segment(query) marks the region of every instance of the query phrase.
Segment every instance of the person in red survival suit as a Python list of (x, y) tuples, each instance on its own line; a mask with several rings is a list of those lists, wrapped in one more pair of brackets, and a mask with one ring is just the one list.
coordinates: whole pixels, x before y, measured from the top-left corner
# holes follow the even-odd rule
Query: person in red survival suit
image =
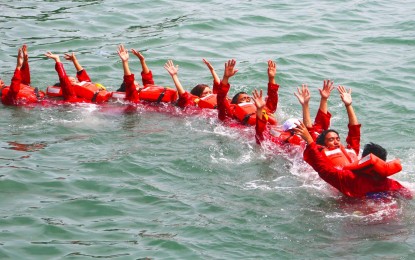
[[(142, 69), (141, 75), (142, 79), (142, 86), (136, 80), (134, 74), (131, 74), (128, 64), (129, 55), (127, 49), (125, 49), (123, 45), (119, 45), (118, 49), (118, 53), (121, 59), (123, 64), (124, 74), (123, 82), (120, 86), (115, 92), (125, 92), (125, 100), (136, 103), (140, 102), (139, 101), (139, 92), (144, 88), (151, 85), (154, 85), (154, 82), (152, 72), (148, 67), (146, 63), (145, 58), (142, 53), (132, 48), (131, 51), (140, 61)], [(131, 84), (131, 79), (132, 81), (133, 84)]]
[[(262, 89), (259, 93), (256, 89), (253, 93), (254, 101), (257, 108), (256, 127), (256, 142), (259, 144), (266, 139), (281, 145), (285, 144), (304, 145), (304, 141), (297, 135), (295, 135), (294, 129), (299, 121), (298, 119), (292, 118), (286, 120), (282, 126), (277, 127), (267, 124), (267, 115), (264, 109), (265, 103), (262, 99)], [(303, 84), (301, 90), (299, 87), (297, 93), (294, 93), (302, 106), (303, 110), (303, 121), (311, 133), (313, 133), (313, 139), (315, 140), (320, 133), (329, 128), (331, 115), (328, 111), (327, 101), (333, 88), (333, 81), (325, 80), (323, 84), (323, 88), (319, 90), (321, 98), (320, 101), (320, 106), (313, 125), (311, 122), (309, 107), (310, 93), (306, 84)]]
[(204, 59), (203, 58), (203, 62), (207, 65), (212, 75), (213, 79), (213, 91), (209, 86), (205, 84), (199, 84), (194, 87), (190, 92), (185, 91), (179, 80), (178, 75), (179, 66), (174, 64), (172, 60), (168, 60), (164, 67), (172, 78), (178, 92), (179, 98), (177, 104), (179, 107), (184, 108), (190, 106), (198, 106), (202, 108), (217, 108), (216, 94), (220, 83), (220, 80), (213, 67), (208, 60)]
[[(238, 70), (234, 68), (237, 62), (233, 59), (225, 63), (225, 69), (223, 78), (218, 89), (217, 101), (218, 103), (218, 118), (222, 121), (232, 118), (236, 119), (246, 125), (255, 125), (256, 121), (256, 109), (253, 103), (251, 107), (253, 112), (244, 114), (242, 107), (248, 108), (247, 103), (251, 104), (251, 97), (245, 92), (240, 92), (235, 95), (230, 103), (229, 102), (226, 97), (230, 88), (229, 79), (236, 74)], [(270, 60), (268, 62), (268, 87), (266, 104), (264, 108), (268, 116), (268, 123), (277, 124), (277, 122), (273, 115), (277, 109), (278, 99), (278, 92), (279, 86), (275, 80), (277, 69), (276, 63)]]
[(23, 45), (22, 47), (18, 49), (17, 62), (14, 74), (12, 78), (10, 87), (5, 86), (4, 82), (0, 79), (0, 86), (1, 100), (4, 105), (22, 105), (27, 104), (36, 103), (42, 100), (45, 94), (37, 89), (30, 86), (30, 72), (28, 60), (28, 52), (27, 45)]
[[(339, 134), (336, 130), (330, 129), (324, 131), (317, 137), (316, 142), (318, 149), (326, 160), (330, 161), (334, 166), (343, 167), (344, 165), (357, 161), (360, 147), (360, 131), (361, 125), (358, 121), (352, 106), (351, 88), (347, 91), (344, 86), (338, 86), (337, 89), (346, 108), (348, 116), (348, 135), (346, 139), (347, 146), (345, 147), (341, 144)], [(307, 157), (307, 152), (304, 155), (304, 160), (309, 163), (311, 159)]]
[(63, 65), (60, 60), (60, 56), (55, 54), (48, 52), (44, 55), (56, 61), (55, 68), (59, 77), (59, 84), (54, 84), (62, 88), (62, 94), (64, 101), (69, 102), (77, 102), (98, 103), (107, 102), (111, 95), (111, 93), (106, 91), (104, 87), (100, 84), (96, 84), (92, 83), (90, 78), (85, 69), (81, 66), (76, 57), (74, 53), (67, 54), (69, 53), (64, 54), (65, 59), (72, 61), (74, 66), (77, 71), (77, 77), (75, 78), (67, 75)]
[[(402, 185), (397, 181), (387, 177), (381, 178), (375, 177), (371, 175), (354, 173), (353, 171), (340, 168), (328, 161), (320, 151), (318, 146), (303, 123), (300, 123), (295, 129), (296, 134), (300, 135), (304, 139), (307, 145), (303, 156), (308, 158), (307, 163), (315, 170), (322, 179), (345, 195), (349, 197), (361, 198), (368, 197), (376, 198), (378, 194), (383, 193), (386, 195), (397, 195), (408, 199), (412, 199), (413, 195), (411, 191)], [(363, 153), (366, 154), (373, 154), (386, 161), (386, 156), (382, 156), (383, 152), (379, 153), (379, 149), (373, 147), (373, 145), (365, 146)]]

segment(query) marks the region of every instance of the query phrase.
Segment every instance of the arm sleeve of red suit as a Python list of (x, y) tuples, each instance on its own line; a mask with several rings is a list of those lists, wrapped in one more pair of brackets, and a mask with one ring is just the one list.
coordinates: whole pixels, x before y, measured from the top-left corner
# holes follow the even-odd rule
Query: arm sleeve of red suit
[(349, 131), (348, 130), (348, 135), (346, 139), (347, 147), (348, 149), (352, 149), (355, 151), (357, 155), (359, 154), (360, 144), (360, 134), (361, 124), (357, 124), (359, 125), (348, 125)]
[(77, 77), (78, 81), (83, 82), (81, 81), (91, 82), (91, 80), (85, 69), (83, 69), (77, 72)]
[(9, 90), (7, 94), (8, 95), (1, 99), (6, 105), (13, 105), (15, 104), (17, 100), (17, 96), (20, 90), (21, 78), (21, 70), (16, 68), (13, 76), (11, 82), (11, 86), (10, 84)]
[(22, 78), (21, 83), (26, 85), (30, 85), (31, 80), (30, 75), (30, 70), (28, 61), (25, 61), (22, 66), (21, 69), (21, 76)]
[(268, 83), (267, 99), (266, 104), (267, 109), (269, 113), (273, 114), (276, 112), (278, 103), (278, 92), (279, 86), (278, 84), (274, 84)]
[(331, 114), (330, 112), (325, 113), (323, 112), (319, 109), (316, 115), (314, 122), (313, 127), (315, 131), (320, 133), (324, 131), (325, 130), (329, 129), (330, 126)]
[(307, 129), (312, 137), (312, 138), (315, 142), (316, 140), (321, 132), (322, 131), (317, 131), (314, 127), (314, 126), (312, 127), (307, 127)]
[(76, 95), (74, 88), (69, 80), (68, 76), (67, 76), (63, 65), (61, 62), (57, 62), (55, 65), (55, 69), (57, 72), (59, 77), (60, 85), (60, 86), (62, 90), (63, 97), (65, 101), (70, 101), (77, 98)]
[(134, 73), (129, 75), (124, 75), (124, 82), (126, 86), (126, 100), (132, 102), (138, 102), (139, 100), (139, 95), (138, 91), (137, 91), (134, 83), (135, 79)]
[(218, 92), (219, 87), (220, 89), (220, 83), (217, 83), (214, 79), (213, 84), (213, 88), (212, 92), (213, 94), (217, 94)]
[(193, 95), (186, 91), (183, 95), (179, 96), (179, 98), (177, 104), (179, 107), (184, 108), (191, 105), (194, 105), (194, 99), (197, 97)]
[(263, 119), (259, 119), (259, 117), (256, 117), (255, 137), (257, 145), (258, 144), (261, 144), (264, 140), (264, 133), (266, 129), (266, 127), (267, 121)]
[(147, 73), (145, 73), (141, 72), (141, 74), (143, 86), (150, 85), (154, 85), (153, 74), (152, 76), (152, 72), (151, 70)]
[(227, 119), (228, 118), (232, 117), (231, 112), (230, 103), (227, 98), (227, 94), (230, 88), (230, 84), (228, 84), (224, 85), (221, 81), (219, 88), (218, 89), (217, 97), (218, 115), (219, 120), (223, 121)]

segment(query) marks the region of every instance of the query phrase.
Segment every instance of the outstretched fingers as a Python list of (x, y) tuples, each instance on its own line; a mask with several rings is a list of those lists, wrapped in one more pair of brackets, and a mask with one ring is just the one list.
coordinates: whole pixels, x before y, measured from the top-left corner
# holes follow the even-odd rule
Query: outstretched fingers
[(254, 103), (257, 108), (258, 109), (262, 109), (264, 108), (266, 104), (264, 100), (263, 99), (263, 93), (262, 88), (259, 92), (256, 88), (252, 93), (253, 95), (253, 99)]
[(352, 104), (352, 98), (351, 96), (352, 90), (350, 87), (348, 90), (343, 86), (339, 85), (337, 88), (337, 89), (340, 94), (340, 96), (346, 107)]
[(271, 77), (275, 77), (277, 70), (277, 65), (274, 61), (270, 60), (268, 60), (268, 75)]
[(122, 61), (128, 61), (129, 57), (128, 50), (123, 46), (125, 45), (120, 44), (118, 47), (117, 52), (119, 56)]
[(301, 88), (299, 87), (297, 88), (297, 92), (294, 93), (294, 94), (297, 98), (301, 105), (307, 104), (309, 101), (311, 96), (309, 91), (308, 86), (307, 84), (302, 84)]
[(173, 61), (172, 60), (168, 60), (165, 64), (164, 67), (168, 72), (171, 76), (177, 75), (179, 69), (179, 65), (174, 65)]
[(51, 59), (53, 59), (57, 62), (60, 62), (59, 55), (55, 54), (53, 54), (53, 53), (49, 51), (50, 52), (46, 52), (45, 55), (47, 57)]
[(318, 89), (322, 98), (328, 99), (330, 95), (331, 92), (334, 88), (333, 83), (334, 85), (333, 81), (329, 80), (324, 80), (323, 84), (323, 88), (319, 89), (321, 88)]
[(230, 59), (232, 60), (227, 60), (229, 61), (225, 63), (225, 69), (224, 76), (229, 77), (231, 77), (237, 73), (238, 71), (239, 70), (235, 69), (236, 61), (235, 59)]

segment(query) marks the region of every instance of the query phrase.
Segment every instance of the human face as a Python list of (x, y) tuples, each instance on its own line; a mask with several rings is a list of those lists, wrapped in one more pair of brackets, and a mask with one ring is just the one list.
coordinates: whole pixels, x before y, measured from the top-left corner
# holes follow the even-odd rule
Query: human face
[(237, 101), (237, 104), (243, 103), (247, 103), (251, 101), (251, 99), (249, 95), (247, 94), (239, 94)]
[(205, 87), (203, 91), (200, 96), (200, 98), (206, 97), (207, 96), (211, 94), (212, 94), (212, 90), (208, 87)]
[(340, 147), (340, 137), (334, 132), (330, 132), (326, 134), (325, 138), (324, 143), (327, 148), (331, 150), (331, 149), (335, 149)]
[(4, 86), (5, 88), (5, 85), (4, 81), (0, 78), (0, 88), (1, 90)]

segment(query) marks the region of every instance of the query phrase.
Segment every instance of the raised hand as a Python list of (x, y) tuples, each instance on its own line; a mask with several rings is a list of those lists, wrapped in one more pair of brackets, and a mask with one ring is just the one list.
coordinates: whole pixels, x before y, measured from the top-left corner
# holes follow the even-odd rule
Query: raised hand
[(142, 53), (134, 49), (131, 49), (131, 51), (134, 55), (138, 57), (140, 61), (145, 61), (145, 57), (141, 54)]
[(75, 61), (76, 59), (76, 57), (74, 52), (70, 53), (66, 53), (65, 52), (64, 57), (66, 60)]
[(303, 83), (301, 88), (299, 87), (297, 88), (297, 92), (294, 93), (295, 97), (296, 96), (302, 106), (303, 105), (308, 104), (311, 96), (310, 97), (310, 93), (308, 89), (308, 85)]
[(298, 125), (294, 128), (295, 133), (300, 136), (309, 144), (313, 142), (314, 142), (312, 137), (309, 132), (307, 128), (304, 124), (303, 122), (298, 123), (300, 124), (296, 123), (294, 124)]
[(127, 49), (121, 44), (118, 47), (117, 52), (120, 58), (123, 62), (127, 62), (129, 58), (129, 54)]
[(236, 68), (235, 70), (236, 60), (234, 59), (230, 60), (229, 59), (227, 63), (225, 63), (224, 78), (229, 78), (235, 75), (238, 71)]
[(266, 103), (263, 99), (263, 93), (261, 89), (259, 92), (255, 89), (252, 94), (253, 94), (253, 100), (255, 105), (257, 109), (257, 110), (261, 110), (265, 107)]
[(178, 74), (179, 66), (180, 65), (174, 65), (173, 61), (172, 60), (168, 60), (167, 63), (165, 63), (164, 67), (167, 71), (172, 77)]
[(350, 87), (349, 90), (345, 90), (347, 89), (343, 86), (338, 86), (337, 89), (339, 91), (340, 95), (341, 98), (346, 107), (352, 104), (352, 99), (351, 95), (352, 91)]
[(209, 69), (210, 70), (214, 70), (213, 66), (211, 64), (207, 59), (204, 58), (202, 59), (205, 64), (206, 64)]
[(60, 62), (60, 58), (59, 55), (55, 54), (52, 53), (52, 52), (49, 52), (45, 53), (45, 56), (51, 59), (55, 60), (55, 62)]
[(334, 89), (333, 85), (333, 81), (328, 80), (324, 80), (323, 84), (323, 88), (320, 88), (318, 89), (320, 93), (322, 99), (328, 99), (332, 90)]
[(277, 71), (277, 65), (274, 61), (270, 60), (268, 62), (268, 77), (271, 78), (275, 78)]

